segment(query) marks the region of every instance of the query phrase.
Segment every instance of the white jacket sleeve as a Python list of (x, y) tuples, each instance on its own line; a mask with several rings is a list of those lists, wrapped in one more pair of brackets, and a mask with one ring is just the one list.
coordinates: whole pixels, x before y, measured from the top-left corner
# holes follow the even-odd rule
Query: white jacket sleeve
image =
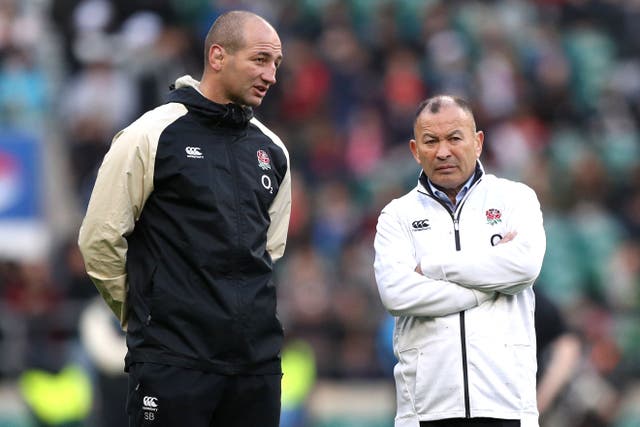
[(534, 191), (523, 184), (515, 184), (516, 188), (511, 194), (507, 215), (510, 219), (508, 224), (509, 230), (518, 233), (512, 241), (479, 251), (462, 250), (446, 256), (435, 256), (423, 257), (419, 263), (424, 275), (432, 278), (450, 281), (474, 289), (495, 291), (506, 294), (514, 295), (531, 286), (540, 272), (546, 248), (546, 240), (541, 209)]
[(460, 312), (476, 306), (494, 297), (492, 292), (480, 292), (440, 280), (433, 280), (414, 271), (417, 264), (415, 255), (408, 230), (403, 227), (399, 219), (388, 206), (382, 212), (378, 220), (377, 231), (374, 244), (375, 252), (374, 268), (377, 285), (383, 305), (393, 316), (416, 316), (439, 317)]
[(153, 177), (157, 140), (151, 145), (147, 136), (138, 129), (130, 128), (116, 135), (108, 152), (99, 170), (84, 220), (80, 229), (78, 243), (85, 262), (86, 271), (94, 283), (104, 300), (120, 321), (122, 326), (126, 329), (126, 296), (127, 292), (126, 259), (128, 244), (125, 237), (133, 231), (135, 221), (139, 218), (144, 204), (153, 188)]

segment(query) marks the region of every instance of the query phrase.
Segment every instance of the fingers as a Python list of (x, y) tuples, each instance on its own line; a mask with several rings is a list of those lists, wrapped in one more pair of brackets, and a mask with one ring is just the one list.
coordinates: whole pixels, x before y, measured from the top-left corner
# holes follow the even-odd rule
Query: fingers
[(506, 233), (498, 243), (499, 244), (507, 243), (508, 242), (513, 240), (517, 234), (517, 231), (511, 231), (507, 233)]

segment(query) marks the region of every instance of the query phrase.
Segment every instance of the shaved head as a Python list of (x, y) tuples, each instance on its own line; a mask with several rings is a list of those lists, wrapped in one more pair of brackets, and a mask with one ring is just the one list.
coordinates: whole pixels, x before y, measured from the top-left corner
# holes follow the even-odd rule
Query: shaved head
[(281, 41), (274, 27), (261, 17), (249, 11), (230, 11), (219, 16), (212, 25), (205, 40), (204, 65), (203, 75), (200, 84), (200, 90), (208, 99), (222, 104), (231, 103), (253, 107), (260, 105), (269, 88), (276, 83), (276, 71), (283, 57)]
[(245, 11), (230, 11), (219, 16), (212, 25), (206, 37), (204, 55), (206, 63), (209, 50), (213, 44), (217, 44), (221, 46), (230, 53), (234, 53), (245, 46), (244, 27), (246, 22), (253, 19), (260, 20), (268, 24), (263, 18), (251, 12)]

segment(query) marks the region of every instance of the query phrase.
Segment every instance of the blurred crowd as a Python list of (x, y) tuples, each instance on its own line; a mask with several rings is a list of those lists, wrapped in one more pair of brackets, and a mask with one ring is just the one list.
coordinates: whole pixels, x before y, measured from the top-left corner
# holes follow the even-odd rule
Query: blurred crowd
[[(408, 149), (416, 106), (425, 97), (444, 92), (463, 96), (473, 104), (479, 129), (486, 133), (483, 161), (486, 171), (525, 182), (537, 191), (544, 213), (548, 247), (538, 286), (556, 303), (583, 344), (580, 366), (555, 409), (561, 426), (640, 426), (640, 35), (640, 0), (469, 0), (0, 0), (0, 140), (17, 132), (35, 139), (41, 154), (43, 245), (20, 252), (0, 252), (0, 382), (11, 385), (0, 390), (0, 426), (65, 425), (117, 426), (108, 422), (110, 395), (118, 403), (119, 380), (124, 378), (116, 362), (97, 361), (90, 340), (112, 319), (88, 315), (97, 292), (85, 274), (75, 241), (97, 168), (115, 133), (148, 109), (162, 102), (175, 78), (186, 73), (200, 78), (204, 37), (212, 21), (223, 11), (242, 8), (261, 14), (279, 30), (285, 53), (276, 84), (255, 114), (279, 135), (289, 149), (293, 174), (293, 205), (287, 252), (277, 267), (280, 316), (293, 352), (292, 365), (307, 378), (299, 393), (285, 393), (285, 409), (302, 406), (315, 381), (392, 380), (387, 317), (379, 301), (372, 270), (374, 226), (382, 206), (415, 186), (419, 170)], [(22, 402), (37, 421), (16, 421), (17, 408), (6, 402)], [(63, 403), (61, 387), (71, 395), (92, 396)], [(3, 248), (21, 245), (1, 237)], [(299, 421), (296, 425), (319, 426), (321, 422)]]

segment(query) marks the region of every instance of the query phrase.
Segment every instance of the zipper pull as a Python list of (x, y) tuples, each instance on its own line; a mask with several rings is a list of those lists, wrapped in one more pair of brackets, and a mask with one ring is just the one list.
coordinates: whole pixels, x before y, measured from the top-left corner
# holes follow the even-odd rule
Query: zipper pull
[(454, 218), (454, 231), (455, 241), (456, 251), (460, 251), (461, 247), (460, 239), (459, 226), (459, 222), (458, 218)]

